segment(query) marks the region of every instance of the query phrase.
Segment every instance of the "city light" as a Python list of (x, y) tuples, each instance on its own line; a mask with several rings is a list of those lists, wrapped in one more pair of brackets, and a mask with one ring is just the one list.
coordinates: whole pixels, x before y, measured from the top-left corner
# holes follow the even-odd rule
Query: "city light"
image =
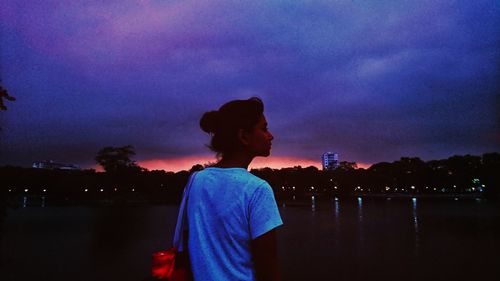
[(100, 188), (100, 192), (103, 192), (105, 190), (101, 189)]
[(88, 192), (88, 189), (84, 189), (84, 192)]
[(30, 190), (28, 189), (23, 190), (26, 192), (27, 192)]
[(47, 190), (45, 189), (43, 189), (44, 194)]

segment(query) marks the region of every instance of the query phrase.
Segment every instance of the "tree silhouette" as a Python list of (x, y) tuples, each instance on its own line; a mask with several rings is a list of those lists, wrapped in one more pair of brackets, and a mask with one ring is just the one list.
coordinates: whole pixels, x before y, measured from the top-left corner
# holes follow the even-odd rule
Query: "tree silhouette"
[(8, 100), (9, 101), (15, 101), (16, 99), (8, 94), (7, 90), (0, 86), (0, 110), (7, 110), (7, 108), (4, 103), (4, 99)]
[[(2, 230), (4, 218), (5, 218), (7, 214), (6, 209), (7, 204), (6, 199), (5, 189), (1, 189), (0, 192), (0, 239), (2, 236)], [(6, 89), (4, 89), (0, 84), (0, 110), (7, 110), (7, 108), (4, 103), (4, 99), (8, 100), (9, 101), (13, 101), (16, 99), (15, 98), (9, 95)], [(0, 132), (2, 130), (1, 126), (0, 128)]]
[(105, 147), (99, 150), (97, 155), (95, 158), (96, 162), (103, 167), (106, 172), (111, 172), (134, 171), (140, 171), (143, 169), (137, 165), (136, 162), (130, 159), (131, 156), (135, 155), (134, 147), (130, 145), (120, 147)]
[(351, 171), (357, 169), (357, 163), (355, 162), (341, 161), (339, 164), (338, 170), (339, 169), (345, 171)]

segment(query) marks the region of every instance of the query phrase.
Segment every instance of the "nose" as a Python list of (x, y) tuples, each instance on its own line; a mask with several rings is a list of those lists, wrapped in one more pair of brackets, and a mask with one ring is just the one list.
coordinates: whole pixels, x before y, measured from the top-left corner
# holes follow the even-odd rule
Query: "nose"
[(274, 137), (271, 133), (270, 131), (269, 134), (269, 140), (273, 140), (274, 138)]

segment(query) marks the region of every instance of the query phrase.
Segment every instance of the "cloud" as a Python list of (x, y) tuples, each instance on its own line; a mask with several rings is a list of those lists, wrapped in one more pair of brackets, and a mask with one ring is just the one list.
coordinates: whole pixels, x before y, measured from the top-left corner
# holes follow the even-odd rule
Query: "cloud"
[(405, 154), (433, 158), (462, 153), (479, 153), (499, 149), (498, 144), (490, 138), (498, 128), (498, 71), (500, 29), (499, 6), (488, 1), (460, 2), (423, 1), (376, 2), (340, 1), (254, 1), (247, 3), (228, 1), (77, 1), (62, 4), (58, 1), (7, 1), (0, 10), (3, 45), (0, 49), (2, 81), (18, 99), (3, 118), (3, 156), (4, 162), (24, 163), (33, 158), (63, 158), (76, 163), (89, 161), (80, 154), (68, 158), (58, 154), (57, 146), (92, 154), (101, 146), (133, 144), (142, 159), (169, 159), (204, 155), (207, 138), (198, 128), (198, 120), (203, 112), (215, 109), (228, 100), (256, 95), (264, 99), (270, 127), (276, 137), (276, 156), (315, 160), (326, 150), (336, 150), (345, 159), (367, 163), (394, 160)]

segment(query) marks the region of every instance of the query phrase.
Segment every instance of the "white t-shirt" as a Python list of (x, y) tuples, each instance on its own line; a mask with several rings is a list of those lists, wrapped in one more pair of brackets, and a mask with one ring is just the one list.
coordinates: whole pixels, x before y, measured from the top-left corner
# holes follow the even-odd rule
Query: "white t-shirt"
[(207, 168), (197, 173), (192, 183), (188, 201), (189, 241), (188, 245), (193, 274), (196, 281), (203, 280), (218, 281), (255, 280), (255, 275), (251, 252), (251, 241), (261, 235), (281, 225), (282, 221), (279, 213), (272, 189), (267, 182), (253, 175), (243, 168)]

